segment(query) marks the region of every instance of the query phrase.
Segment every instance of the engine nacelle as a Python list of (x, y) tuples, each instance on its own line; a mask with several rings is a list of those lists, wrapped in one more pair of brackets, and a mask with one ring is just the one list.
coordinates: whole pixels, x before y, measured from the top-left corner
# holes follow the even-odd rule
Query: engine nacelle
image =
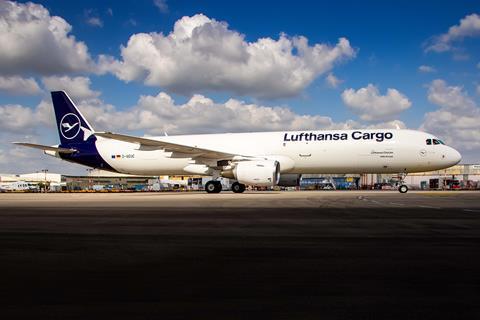
[(300, 182), (301, 176), (300, 174), (281, 174), (280, 179), (278, 183), (278, 186), (287, 187), (294, 187), (299, 186)]
[(278, 184), (280, 177), (280, 165), (278, 161), (272, 160), (258, 160), (256, 161), (246, 161), (238, 162), (236, 166), (233, 171), (234, 176), (240, 183), (248, 185), (261, 186), (274, 186)]

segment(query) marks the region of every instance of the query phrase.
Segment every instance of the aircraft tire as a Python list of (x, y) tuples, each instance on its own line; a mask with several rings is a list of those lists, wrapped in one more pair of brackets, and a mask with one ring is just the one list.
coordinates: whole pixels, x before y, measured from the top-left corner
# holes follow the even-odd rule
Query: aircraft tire
[(208, 193), (220, 193), (222, 190), (222, 186), (220, 181), (210, 180), (212, 181), (208, 181), (205, 185), (205, 191)]
[(216, 190), (218, 190), (218, 186), (217, 181), (215, 181), (211, 180), (213, 181), (208, 181), (205, 185), (205, 191), (208, 193), (217, 193), (220, 192)]
[(242, 193), (244, 192), (246, 188), (245, 185), (238, 182), (235, 182), (233, 183), (231, 188), (234, 193)]
[(222, 190), (222, 185), (220, 181), (214, 181), (215, 183), (215, 193), (220, 193)]
[(400, 193), (407, 193), (408, 191), (408, 187), (405, 185), (400, 185), (398, 189)]

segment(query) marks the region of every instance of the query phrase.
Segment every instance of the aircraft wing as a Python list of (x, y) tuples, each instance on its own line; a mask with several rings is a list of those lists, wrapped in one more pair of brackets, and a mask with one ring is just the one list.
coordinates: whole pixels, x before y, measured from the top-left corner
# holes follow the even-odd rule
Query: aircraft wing
[(151, 147), (155, 147), (163, 149), (168, 152), (174, 152), (191, 156), (193, 158), (202, 157), (200, 158), (217, 159), (230, 159), (234, 157), (234, 154), (226, 153), (218, 151), (180, 144), (150, 139), (146, 138), (108, 132), (95, 132), (94, 134), (101, 137), (132, 143), (138, 143), (143, 146)]
[(30, 143), (20, 142), (11, 142), (14, 144), (29, 147), (44, 150), (48, 151), (52, 151), (62, 153), (74, 153), (78, 151), (74, 149), (63, 148), (51, 146), (42, 145)]

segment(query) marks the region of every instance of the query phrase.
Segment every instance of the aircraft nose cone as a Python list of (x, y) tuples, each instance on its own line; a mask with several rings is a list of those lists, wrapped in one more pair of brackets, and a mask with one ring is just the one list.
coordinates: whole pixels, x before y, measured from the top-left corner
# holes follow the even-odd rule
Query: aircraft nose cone
[(462, 158), (461, 154), (456, 150), (452, 148), (448, 154), (449, 161), (454, 165), (458, 164), (461, 160)]

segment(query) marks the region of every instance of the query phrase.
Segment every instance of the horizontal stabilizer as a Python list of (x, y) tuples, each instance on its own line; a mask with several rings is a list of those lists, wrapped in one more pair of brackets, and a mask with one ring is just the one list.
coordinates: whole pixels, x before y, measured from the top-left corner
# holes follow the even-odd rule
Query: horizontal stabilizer
[(78, 151), (74, 149), (62, 148), (53, 146), (49, 146), (36, 144), (21, 142), (13, 142), (13, 144), (29, 147), (43, 150), (48, 151), (52, 151), (61, 153), (65, 153), (69, 154), (70, 153), (74, 153)]
[(122, 134), (118, 134), (109, 132), (95, 132), (94, 134), (101, 137), (111, 139), (132, 143), (137, 143), (144, 146), (151, 147), (155, 147), (163, 149), (168, 152), (179, 152), (177, 153), (192, 155), (192, 157), (201, 157), (214, 159), (221, 158), (230, 158), (234, 156), (234, 155), (227, 153), (206, 149), (200, 148), (195, 146), (191, 146), (163, 141), (140, 137), (131, 136)]

